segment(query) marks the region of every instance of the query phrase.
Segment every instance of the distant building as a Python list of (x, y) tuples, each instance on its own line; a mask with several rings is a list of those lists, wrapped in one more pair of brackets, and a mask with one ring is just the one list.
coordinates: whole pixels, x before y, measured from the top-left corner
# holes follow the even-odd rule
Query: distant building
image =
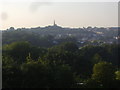
[(54, 25), (52, 26), (57, 26), (56, 22), (55, 24), (55, 19), (54, 21)]

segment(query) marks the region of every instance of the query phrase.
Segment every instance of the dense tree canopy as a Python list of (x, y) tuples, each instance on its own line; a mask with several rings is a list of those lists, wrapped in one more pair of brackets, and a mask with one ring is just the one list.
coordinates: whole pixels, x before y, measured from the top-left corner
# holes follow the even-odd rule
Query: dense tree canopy
[(71, 42), (67, 42), (59, 44), (49, 48), (44, 48), (39, 46), (35, 46), (25, 41), (20, 41), (18, 42), (14, 42), (10, 44), (7, 44), (3, 46), (2, 62), (3, 66), (2, 70), (3, 78), (3, 88), (14, 88), (18, 87), (23, 88), (59, 88), (63, 87), (70, 88), (74, 87), (77, 88), (77, 87), (81, 88), (97, 88), (102, 87), (100, 88), (109, 87), (119, 87), (118, 83), (120, 82), (119, 76), (119, 69), (118, 56), (117, 49), (120, 49), (120, 47), (116, 44), (95, 46), (89, 45), (82, 47), (78, 47), (77, 43)]
[(92, 78), (103, 85), (105, 87), (110, 87), (112, 82), (115, 80), (115, 70), (111, 63), (104, 62), (100, 62), (96, 64), (95, 64), (93, 68), (93, 71)]

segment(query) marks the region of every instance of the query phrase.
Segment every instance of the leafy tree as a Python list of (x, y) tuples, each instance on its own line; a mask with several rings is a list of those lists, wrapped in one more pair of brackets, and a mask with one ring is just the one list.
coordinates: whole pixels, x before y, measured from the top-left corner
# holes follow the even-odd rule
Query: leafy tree
[(116, 75), (116, 79), (119, 80), (120, 80), (120, 71), (116, 71), (115, 73)]
[[(115, 67), (119, 68), (118, 58), (118, 53), (117, 49), (119, 49), (119, 46), (114, 44), (115, 45), (109, 45), (91, 46), (89, 45), (78, 49), (78, 47), (75, 43), (71, 42), (66, 42), (52, 47), (50, 47), (54, 44), (50, 43), (54, 38), (50, 36), (37, 38), (36, 34), (34, 38), (32, 38), (32, 33), (28, 34), (28, 36), (24, 36), (20, 42), (14, 42), (14, 40), (9, 41), (8, 43), (12, 42), (14, 43), (8, 44), (3, 46), (3, 52), (2, 56), (3, 62), (3, 69), (2, 67), (3, 73), (3, 87), (6, 88), (14, 88), (18, 87), (27, 88), (39, 88), (43, 87), (47, 88), (76, 87), (82, 87), (86, 88), (86, 87), (90, 88), (95, 87), (93, 88), (110, 87), (119, 87), (119, 81), (120, 83), (119, 76), (119, 71), (115, 72)], [(42, 48), (42, 46), (48, 47), (52, 48)], [(15, 29), (14, 34), (17, 33)], [(28, 39), (29, 43), (25, 41)], [(19, 35), (23, 35), (21, 32)], [(33, 42), (35, 46), (31, 46), (33, 45)], [(116, 78), (115, 80), (115, 75), (116, 73)], [(11, 33), (10, 37), (13, 34)], [(93, 75), (92, 72), (92, 68), (93, 70)], [(31, 38), (33, 39), (29, 39), (29, 37)], [(37, 40), (39, 41), (34, 41)], [(92, 73), (92, 78), (91, 76)]]
[(102, 61), (102, 57), (98, 54), (97, 53), (93, 56), (92, 63), (95, 64), (99, 62)]
[(30, 55), (32, 59), (37, 61), (39, 57), (40, 59), (41, 57), (41, 60), (46, 53), (47, 53), (47, 49), (46, 48), (38, 47), (34, 47), (34, 46), (30, 48), (30, 52), (28, 52)]
[(46, 52), (47, 50), (45, 48), (37, 47), (32, 46), (30, 43), (26, 42), (22, 42), (24, 41), (20, 42), (16, 42), (3, 46), (3, 55), (8, 55), (14, 59), (15, 60), (19, 62), (17, 63), (20, 63), (25, 62), (26, 58), (29, 54), (31, 54), (31, 58), (33, 58), (35, 60), (39, 59), (37, 58), (42, 58)]
[(78, 50), (78, 47), (75, 43), (71, 42), (64, 42), (66, 43), (62, 43), (60, 46), (60, 49), (62, 49), (69, 52), (74, 52)]
[(22, 79), (21, 75), (22, 73), (20, 69), (18, 63), (17, 65), (15, 61), (14, 63), (14, 61), (11, 57), (7, 56), (6, 56), (2, 58), (2, 87), (5, 88), (13, 88), (20, 87), (22, 82), (22, 80), (21, 77)]
[(96, 64), (95, 64), (93, 68), (93, 70), (92, 79), (95, 80), (103, 85), (103, 87), (112, 87), (112, 83), (115, 79), (115, 73), (114, 75), (115, 70), (111, 63), (105, 62), (100, 62)]
[(51, 72), (50, 76), (51, 76), (49, 79), (50, 83), (49, 81), (50, 87), (57, 88), (68, 88), (72, 87), (75, 82), (74, 76), (72, 72), (70, 67), (67, 65), (52, 65), (50, 70)]
[(3, 47), (3, 53), (5, 53), (13, 58), (15, 59), (13, 60), (18, 60), (18, 62), (22, 62), (25, 61), (25, 60), (28, 55), (28, 54), (30, 51), (31, 46), (30, 45), (28, 42), (15, 42), (13, 43), (12, 43)]
[(47, 85), (48, 82), (47, 81), (48, 72), (46, 64), (36, 61), (32, 60), (26, 60), (29, 61), (21, 65), (21, 69), (23, 73), (22, 75), (23, 77), (23, 81), (21, 87), (24, 88), (38, 88), (45, 87), (43, 88), (47, 87), (48, 83)]
[(48, 51), (44, 58), (48, 60), (55, 61), (57, 60), (58, 63), (59, 61), (64, 64), (67, 64), (72, 65), (76, 57), (76, 55), (78, 48), (76, 44), (70, 42), (66, 42), (66, 43), (61, 44), (48, 49)]

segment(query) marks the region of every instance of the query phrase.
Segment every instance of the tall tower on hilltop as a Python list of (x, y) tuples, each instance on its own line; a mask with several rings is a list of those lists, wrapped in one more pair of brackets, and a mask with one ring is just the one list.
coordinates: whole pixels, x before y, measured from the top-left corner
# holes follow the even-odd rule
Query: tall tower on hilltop
[(56, 22), (55, 24), (55, 19), (54, 21), (54, 26), (57, 26)]

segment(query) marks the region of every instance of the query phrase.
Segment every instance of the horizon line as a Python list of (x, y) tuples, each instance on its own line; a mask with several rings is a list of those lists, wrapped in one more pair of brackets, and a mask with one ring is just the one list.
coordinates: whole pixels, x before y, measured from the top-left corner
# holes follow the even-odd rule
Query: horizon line
[[(89, 28), (87, 27), (96, 28), (94, 27), (99, 28), (110, 28), (114, 27), (119, 28), (120, 26), (91, 26), (89, 25), (87, 26), (75, 27), (63, 26), (59, 26), (61, 25), (55, 24), (59, 27), (66, 28)], [(40, 27), (40, 28), (44, 28), (50, 26), (54, 26), (54, 24), (50, 25), (52, 24), (48, 24), (47, 26), (36, 26), (28, 27), (30, 26), (26, 27), (16, 27), (12, 26), (8, 28), (4, 29), (2, 29), (2, 31), (5, 30), (10, 29), (12, 27), (15, 29), (20, 29), (24, 28), (28, 29)], [(0, 28), (0, 30), (1, 30), (1, 29)]]

